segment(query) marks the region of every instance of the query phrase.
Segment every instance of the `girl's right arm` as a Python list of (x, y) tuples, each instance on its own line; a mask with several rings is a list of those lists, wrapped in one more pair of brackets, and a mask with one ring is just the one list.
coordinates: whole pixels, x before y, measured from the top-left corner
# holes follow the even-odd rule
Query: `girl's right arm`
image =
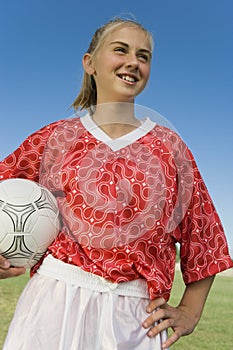
[[(36, 132), (30, 136), (11, 154), (2, 161), (0, 163), (0, 181), (11, 178), (23, 178), (34, 181), (38, 182), (39, 178), (41, 161), (42, 156), (48, 141), (48, 139), (53, 131), (60, 122), (56, 122), (44, 127)], [(12, 267), (9, 262), (4, 257), (0, 255), (0, 279), (21, 275), (25, 273), (27, 270), (23, 267)]]

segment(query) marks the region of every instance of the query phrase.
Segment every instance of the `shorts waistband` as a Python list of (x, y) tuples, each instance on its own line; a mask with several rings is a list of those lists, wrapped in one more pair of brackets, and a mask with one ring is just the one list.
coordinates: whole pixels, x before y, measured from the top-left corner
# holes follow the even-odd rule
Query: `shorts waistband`
[(68, 264), (58, 259), (53, 257), (52, 255), (48, 255), (44, 260), (37, 272), (42, 275), (56, 279), (77, 286), (93, 290), (99, 292), (108, 292), (119, 295), (127, 296), (144, 298), (148, 299), (149, 295), (146, 280), (142, 279), (139, 279), (127, 282), (114, 283), (105, 279), (105, 278), (83, 270), (79, 267), (74, 265)]

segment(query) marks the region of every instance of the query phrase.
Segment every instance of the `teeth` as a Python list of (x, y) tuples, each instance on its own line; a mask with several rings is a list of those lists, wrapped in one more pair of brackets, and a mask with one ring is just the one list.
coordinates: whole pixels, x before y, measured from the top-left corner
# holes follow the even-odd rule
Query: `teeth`
[(120, 77), (123, 78), (121, 79), (131, 82), (135, 82), (136, 81), (135, 78), (125, 75)]

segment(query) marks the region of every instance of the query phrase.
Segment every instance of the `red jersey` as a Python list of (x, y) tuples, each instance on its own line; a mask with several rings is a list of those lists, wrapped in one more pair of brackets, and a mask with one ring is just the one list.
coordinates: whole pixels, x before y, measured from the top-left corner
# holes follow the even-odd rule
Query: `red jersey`
[[(181, 267), (185, 284), (208, 277), (233, 266), (220, 220), (190, 150), (175, 132), (165, 127), (157, 125), (149, 119), (145, 120), (140, 127), (128, 134), (113, 140), (93, 122), (90, 116), (74, 118), (56, 122), (39, 130), (25, 140), (19, 148), (0, 163), (0, 179), (19, 177), (39, 182), (50, 190), (56, 196), (62, 219), (62, 228), (57, 238), (46, 252), (67, 263), (79, 266), (86, 271), (96, 274), (117, 283), (142, 278), (147, 280), (149, 294), (152, 299), (161, 296), (169, 298), (174, 276), (176, 249), (176, 242), (180, 243)], [(40, 264), (31, 269), (33, 274)]]

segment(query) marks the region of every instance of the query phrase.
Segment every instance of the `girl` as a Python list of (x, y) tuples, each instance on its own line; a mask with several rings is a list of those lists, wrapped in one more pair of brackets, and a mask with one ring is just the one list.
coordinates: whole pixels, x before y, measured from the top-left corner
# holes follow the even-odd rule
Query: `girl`
[[(96, 31), (89, 47), (83, 58), (84, 74), (83, 86), (73, 105), (75, 109), (85, 109), (89, 111), (82, 117), (56, 122), (43, 128), (26, 139), (20, 147), (0, 164), (1, 179), (21, 177), (42, 183), (56, 196), (62, 217), (62, 229), (42, 260), (31, 271), (32, 277), (20, 298), (3, 349), (44, 350), (85, 350), (151, 350), (168, 348), (182, 336), (192, 332), (199, 320), (215, 274), (233, 266), (228, 250), (221, 223), (189, 149), (176, 133), (155, 123), (147, 117), (141, 121), (135, 115), (135, 98), (144, 88), (149, 78), (153, 43), (151, 35), (139, 24), (133, 21), (117, 19), (106, 24)], [(181, 265), (186, 288), (178, 307), (172, 307), (167, 303), (173, 282), (176, 250), (175, 243), (181, 243)], [(2, 278), (24, 273), (23, 268), (13, 268), (1, 257), (2, 266), (0, 270)], [(168, 340), (165, 333), (169, 326), (174, 330)]]

